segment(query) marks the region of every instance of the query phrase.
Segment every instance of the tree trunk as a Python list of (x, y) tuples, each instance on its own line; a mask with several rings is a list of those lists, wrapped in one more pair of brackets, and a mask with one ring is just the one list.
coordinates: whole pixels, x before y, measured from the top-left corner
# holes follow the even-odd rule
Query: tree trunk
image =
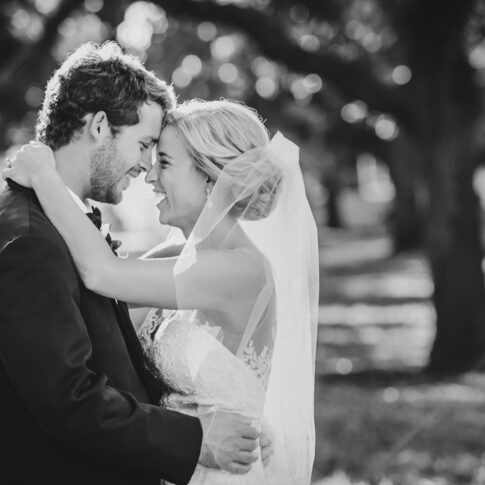
[(327, 219), (326, 226), (333, 228), (343, 228), (339, 205), (340, 185), (338, 178), (338, 174), (332, 174), (327, 172), (323, 178), (322, 182), (327, 192), (327, 201), (326, 205), (327, 211)]
[[(437, 176), (431, 183), (430, 197), (433, 208), (428, 227), (427, 246), (431, 270), (435, 287), (433, 298), (436, 311), (437, 325), (435, 339), (429, 361), (428, 370), (438, 373), (460, 372), (475, 368), (485, 353), (485, 297), (484, 278), (481, 266), (483, 253), (480, 241), (479, 205), (478, 198), (472, 189), (472, 157), (469, 150), (470, 136), (466, 134), (459, 140), (451, 134), (444, 142), (441, 149), (436, 150), (431, 164), (436, 167), (435, 172)], [(450, 179), (446, 179), (445, 173), (449, 173)]]
[(421, 204), (419, 198), (421, 187), (417, 169), (417, 155), (414, 145), (406, 134), (402, 133), (393, 143), (390, 154), (390, 175), (395, 187), (395, 195), (393, 208), (390, 217), (390, 224), (394, 253), (422, 249), (424, 240)]
[[(427, 2), (416, 0), (409, 11), (409, 56), (416, 94), (418, 121), (415, 139), (421, 153), (423, 173), (428, 195), (426, 230), (426, 247), (435, 288), (433, 298), (436, 311), (436, 334), (427, 370), (438, 373), (462, 372), (474, 368), (485, 354), (485, 294), (484, 277), (481, 267), (483, 253), (481, 249), (478, 199), (472, 188), (472, 179), (475, 167), (474, 139), (475, 125), (481, 108), (479, 90), (467, 58), (464, 40), (464, 31), (474, 4), (473, 0), (447, 1), (431, 0)], [(440, 12), (440, 19), (436, 20), (436, 12)]]

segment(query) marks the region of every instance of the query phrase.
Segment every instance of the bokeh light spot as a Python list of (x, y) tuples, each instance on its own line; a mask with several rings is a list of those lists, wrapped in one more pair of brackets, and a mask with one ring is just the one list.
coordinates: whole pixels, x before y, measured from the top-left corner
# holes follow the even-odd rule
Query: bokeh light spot
[(353, 368), (353, 364), (352, 363), (349, 359), (345, 358), (341, 358), (337, 360), (336, 365), (336, 370), (339, 374), (343, 375), (347, 375), (351, 373)]
[(474, 48), (469, 54), (468, 58), (471, 66), (478, 70), (485, 69), (485, 43), (481, 43)]
[(318, 51), (320, 47), (320, 41), (317, 36), (311, 35), (303, 35), (299, 40), (300, 45), (305, 51), (312, 52)]
[(38, 12), (47, 15), (54, 11), (58, 6), (60, 2), (58, 1), (60, 0), (35, 0), (35, 7)]
[(160, 28), (160, 22), (162, 22), (161, 28), (163, 32), (163, 25), (165, 18), (165, 12), (152, 3), (140, 1), (132, 4), (126, 9), (124, 21), (117, 27), (117, 39), (123, 46), (137, 50), (142, 52), (147, 50), (151, 44), (152, 37), (155, 32), (154, 26), (157, 25), (157, 33)]
[(153, 26), (149, 23), (144, 23), (143, 27), (136, 23), (124, 21), (117, 28), (117, 40), (126, 47), (133, 48), (140, 50), (146, 50), (150, 45), (153, 32)]
[(320, 76), (316, 74), (309, 74), (303, 79), (303, 83), (308, 92), (312, 93), (312, 94), (317, 92), (321, 90), (323, 86), (323, 82)]
[(362, 120), (367, 116), (368, 110), (367, 105), (363, 102), (358, 100), (351, 103), (346, 104), (341, 111), (341, 115), (344, 120), (349, 123), (356, 123)]
[(30, 87), (29, 87), (25, 94), (25, 100), (29, 106), (34, 107), (34, 108), (38, 107), (42, 104), (43, 98), (44, 95), (43, 90), (36, 86), (32, 86)]
[(276, 94), (277, 90), (277, 84), (273, 78), (266, 76), (264, 76), (259, 78), (256, 82), (255, 89), (258, 95), (266, 99), (271, 98)]
[(380, 115), (377, 119), (375, 126), (375, 131), (377, 136), (383, 140), (390, 141), (396, 138), (398, 134), (398, 128), (396, 122), (391, 118), (385, 115)]
[(236, 49), (236, 45), (235, 41), (232, 36), (221, 36), (213, 41), (211, 44), (211, 53), (214, 58), (220, 61), (223, 61), (228, 59), (235, 53)]
[(96, 13), (102, 10), (102, 9), (104, 5), (104, 1), (102, 0), (85, 0), (84, 5), (86, 10), (92, 13)]
[(351, 39), (355, 40), (359, 40), (363, 39), (366, 33), (366, 29), (364, 25), (357, 20), (353, 19), (346, 23), (344, 30), (346, 35)]
[(277, 77), (278, 71), (276, 64), (272, 62), (261, 56), (257, 56), (251, 63), (251, 69), (256, 76), (261, 77), (267, 76), (273, 78)]
[(365, 49), (370, 53), (374, 53), (378, 52), (381, 48), (382, 46), (382, 42), (381, 38), (371, 31), (368, 31), (364, 36), (362, 40), (362, 44)]
[(230, 63), (224, 63), (219, 67), (218, 71), (218, 75), (222, 82), (229, 84), (233, 83), (238, 77), (239, 73), (238, 69), (234, 64)]
[(308, 20), (310, 15), (309, 12), (308, 8), (304, 5), (300, 4), (296, 4), (291, 7), (290, 12), (290, 18), (291, 18), (293, 22), (300, 24), (304, 23)]
[(203, 22), (197, 26), (197, 34), (202, 41), (209, 42), (211, 41), (216, 37), (217, 33), (217, 29), (216, 27), (213, 23), (209, 22)]
[(76, 22), (71, 18), (67, 18), (59, 25), (58, 29), (58, 33), (63, 37), (67, 38), (75, 34), (76, 28)]
[(295, 100), (304, 100), (310, 96), (310, 94), (301, 78), (297, 78), (291, 83), (290, 88), (291, 91)]
[(387, 403), (392, 403), (396, 402), (399, 398), (399, 391), (394, 387), (388, 387), (386, 388), (385, 388), (382, 394), (383, 396), (383, 400)]
[(195, 77), (201, 73), (202, 69), (202, 61), (198, 56), (194, 55), (187, 55), (182, 62), (182, 67), (190, 76)]
[(409, 67), (404, 65), (400, 65), (396, 67), (395, 67), (392, 72), (392, 79), (395, 84), (400, 85), (404, 85), (408, 83), (411, 79), (412, 77), (412, 73)]
[(184, 70), (184, 69), (179, 67), (173, 72), (172, 77), (172, 82), (179, 88), (185, 88), (191, 83), (192, 79), (191, 75)]

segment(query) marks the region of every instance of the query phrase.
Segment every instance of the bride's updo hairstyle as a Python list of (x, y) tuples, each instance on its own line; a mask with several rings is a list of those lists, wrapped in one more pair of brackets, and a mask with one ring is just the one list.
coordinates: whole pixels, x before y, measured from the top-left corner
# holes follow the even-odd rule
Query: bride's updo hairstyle
[(168, 112), (164, 121), (164, 126), (175, 126), (183, 138), (197, 169), (215, 183), (222, 172), (230, 176), (231, 183), (240, 188), (243, 195), (233, 206), (230, 213), (236, 217), (247, 220), (257, 220), (267, 217), (273, 209), (282, 172), (270, 159), (269, 145), (270, 141), (269, 134), (257, 112), (241, 103), (228, 100), (206, 101), (194, 99), (184, 102)]

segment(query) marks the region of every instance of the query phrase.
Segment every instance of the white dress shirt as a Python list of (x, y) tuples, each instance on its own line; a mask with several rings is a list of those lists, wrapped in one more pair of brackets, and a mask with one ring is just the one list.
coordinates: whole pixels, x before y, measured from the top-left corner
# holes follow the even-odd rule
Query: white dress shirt
[(84, 214), (92, 212), (91, 208), (85, 203), (70, 189), (66, 185), (66, 188), (69, 193), (74, 201), (82, 211)]

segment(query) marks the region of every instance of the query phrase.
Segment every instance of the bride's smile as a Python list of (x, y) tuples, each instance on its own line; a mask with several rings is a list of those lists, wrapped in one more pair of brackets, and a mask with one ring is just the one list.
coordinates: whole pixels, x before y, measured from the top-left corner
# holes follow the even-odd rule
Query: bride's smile
[(187, 149), (186, 145), (177, 128), (172, 126), (167, 126), (162, 130), (157, 149), (157, 160), (146, 175), (146, 182), (152, 184), (157, 198), (157, 207), (159, 211), (159, 219), (162, 224), (167, 224), (178, 227), (187, 234), (191, 231), (201, 212), (207, 200), (207, 190), (208, 184), (206, 176), (196, 169), (192, 158)]

